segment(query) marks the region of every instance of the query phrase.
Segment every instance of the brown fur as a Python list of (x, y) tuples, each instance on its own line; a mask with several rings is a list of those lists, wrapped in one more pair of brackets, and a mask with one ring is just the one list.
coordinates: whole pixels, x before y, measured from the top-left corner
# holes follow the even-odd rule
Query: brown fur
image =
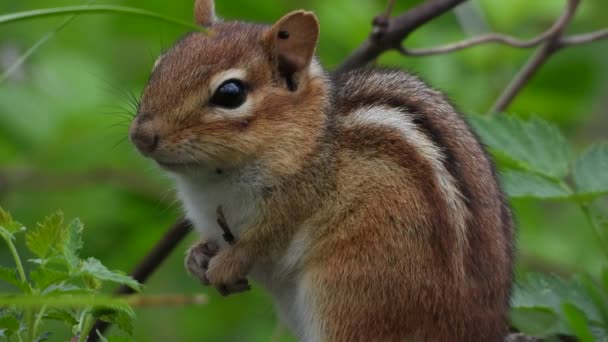
[[(499, 341), (505, 335), (512, 266), (512, 221), (488, 156), (463, 119), (438, 91), (431, 89), (414, 76), (395, 70), (366, 69), (335, 76), (330, 82), (311, 59), (317, 39), (315, 19), (306, 12), (294, 12), (271, 27), (237, 22), (212, 22), (213, 36), (197, 33), (186, 36), (162, 57), (143, 93), (141, 107), (131, 129), (132, 140), (140, 147), (140, 137), (155, 135), (159, 144), (151, 151), (140, 149), (172, 172), (197, 180), (207, 170), (225, 171), (226, 179), (236, 179), (237, 190), (254, 197), (256, 212), (238, 229), (237, 244), (223, 247), (210, 261), (205, 276), (212, 285), (229, 284), (251, 274), (278, 297), (285, 288), (304, 289), (310, 299), (311, 320), (293, 327), (300, 339), (331, 341)], [(207, 103), (213, 92), (208, 85), (216, 75), (233, 68), (245, 70), (250, 107), (245, 116), (232, 117)], [(395, 110), (441, 153), (440, 160), (447, 174), (439, 175), (433, 158), (422, 151), (414, 138), (390, 127), (357, 121), (354, 113), (363, 108), (373, 108), (381, 117), (386, 107)], [(267, 42), (292, 19), (290, 42), (287, 46)], [(461, 212), (455, 213), (440, 178), (458, 189), (452, 200), (463, 204)], [(292, 68), (286, 73), (279, 56), (286, 55)], [(458, 228), (453, 217), (465, 217), (465, 227)], [(241, 213), (227, 208), (227, 220)], [(301, 255), (294, 252), (293, 245), (301, 240)], [(308, 34), (294, 34), (299, 28)]]

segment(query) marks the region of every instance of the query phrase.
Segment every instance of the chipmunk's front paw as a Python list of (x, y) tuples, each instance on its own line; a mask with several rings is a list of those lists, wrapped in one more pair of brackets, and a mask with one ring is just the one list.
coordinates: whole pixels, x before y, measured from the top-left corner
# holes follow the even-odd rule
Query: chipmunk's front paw
[(219, 246), (213, 241), (208, 241), (206, 242), (201, 242), (193, 246), (188, 250), (185, 262), (187, 271), (194, 277), (200, 280), (203, 285), (211, 285), (206, 275), (207, 270), (209, 266), (209, 261), (219, 252)]
[(223, 250), (210, 260), (205, 276), (209, 283), (217, 288), (218, 292), (224, 296), (249, 290), (250, 286), (246, 277), (247, 274), (250, 270), (250, 263), (244, 258), (240, 257), (239, 253), (233, 247), (229, 247)]

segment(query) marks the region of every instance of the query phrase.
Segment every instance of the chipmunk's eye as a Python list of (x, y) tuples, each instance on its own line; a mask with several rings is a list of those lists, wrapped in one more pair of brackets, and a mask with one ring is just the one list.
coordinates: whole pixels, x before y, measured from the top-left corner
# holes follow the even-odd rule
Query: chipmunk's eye
[(240, 106), (245, 102), (246, 98), (246, 91), (245, 86), (241, 80), (235, 79), (229, 79), (221, 84), (217, 89), (211, 98), (210, 102), (215, 105), (227, 108), (232, 109), (236, 108)]

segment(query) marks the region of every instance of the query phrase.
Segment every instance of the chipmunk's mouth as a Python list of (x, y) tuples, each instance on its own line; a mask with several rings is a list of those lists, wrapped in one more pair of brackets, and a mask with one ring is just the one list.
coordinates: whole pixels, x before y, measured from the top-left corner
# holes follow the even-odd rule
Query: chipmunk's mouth
[(168, 162), (160, 161), (156, 160), (156, 163), (165, 170), (177, 172), (180, 171), (193, 171), (198, 169), (202, 166), (200, 163), (188, 162)]

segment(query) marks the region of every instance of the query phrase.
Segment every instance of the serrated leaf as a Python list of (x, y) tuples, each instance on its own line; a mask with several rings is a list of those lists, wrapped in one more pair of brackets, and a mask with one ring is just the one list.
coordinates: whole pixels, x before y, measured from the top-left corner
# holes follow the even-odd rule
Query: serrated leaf
[(10, 214), (1, 207), (0, 208), (0, 237), (1, 237), (8, 242), (15, 239), (14, 234), (25, 230), (25, 228), (19, 223), (13, 220)]
[(0, 229), (1, 227), (0, 232), (3, 229), (6, 233), (11, 234), (11, 235), (24, 230), (25, 228), (18, 222), (13, 220), (13, 219), (10, 214), (1, 207), (0, 208)]
[(70, 270), (74, 270), (77, 268), (80, 261), (78, 253), (81, 249), (83, 245), (82, 237), (83, 225), (80, 220), (77, 218), (70, 222), (67, 228), (67, 238), (65, 242), (62, 246), (62, 251), (66, 261)]
[(603, 324), (608, 327), (608, 292), (603, 291), (601, 287), (597, 285), (595, 281), (591, 277), (583, 274), (580, 278), (581, 283), (584, 287), (586, 291), (587, 296), (591, 299), (601, 317)]
[(558, 316), (554, 311), (548, 308), (534, 307), (522, 307), (520, 308), (514, 308), (510, 314), (511, 323), (521, 332), (529, 335), (538, 336), (544, 336), (552, 334), (556, 334), (564, 332), (566, 329), (562, 326)]
[(69, 283), (62, 282), (57, 284), (51, 284), (40, 293), (45, 296), (54, 295), (77, 294), (92, 294), (93, 292), (88, 289), (83, 288)]
[(555, 331), (564, 334), (571, 334), (570, 329), (567, 329), (567, 320), (563, 311), (563, 303), (570, 303), (576, 306), (580, 310), (593, 322), (601, 322), (601, 314), (597, 309), (592, 300), (579, 280), (575, 279), (563, 279), (555, 276), (551, 276), (536, 274), (530, 274), (520, 280), (515, 287), (512, 299), (512, 305), (513, 309), (531, 308), (542, 309), (547, 309), (557, 314), (561, 323), (555, 326), (562, 329), (562, 331)]
[(55, 283), (59, 283), (69, 278), (69, 273), (61, 271), (50, 268), (38, 268), (29, 272), (30, 280), (35, 283), (38, 289), (43, 290)]
[(95, 317), (104, 321), (109, 322), (115, 325), (122, 330), (132, 336), (133, 330), (133, 324), (135, 317), (133, 310), (129, 306), (125, 305), (126, 306), (118, 307), (115, 306), (111, 307), (98, 308), (93, 312)]
[(497, 155), (498, 159), (504, 158), (520, 169), (557, 179), (561, 179), (567, 175), (570, 159), (570, 155), (568, 145), (564, 137), (556, 126), (539, 118), (533, 118), (527, 121), (513, 116), (503, 115), (486, 116), (470, 115), (469, 121), (483, 142), (488, 146), (492, 153)]
[(574, 305), (570, 303), (564, 303), (562, 306), (562, 310), (564, 313), (570, 327), (580, 341), (585, 342), (594, 342), (595, 340), (592, 333), (586, 316), (584, 312)]
[(573, 180), (576, 187), (577, 194), (582, 197), (588, 199), (592, 199), (596, 197), (608, 194), (608, 143), (601, 143), (593, 145), (584, 152), (576, 161), (573, 168)]
[(22, 282), (17, 276), (17, 274), (16, 270), (0, 266), (0, 280), (4, 281), (22, 290), (26, 290), (27, 289), (27, 285)]
[(4, 315), (0, 315), (0, 336), (9, 337), (19, 330), (20, 324), (16, 317), (14, 316)]
[(98, 260), (94, 258), (88, 258), (82, 262), (80, 266), (78, 271), (78, 275), (85, 276), (90, 276), (99, 280), (104, 281), (108, 281), (126, 285), (138, 291), (141, 289), (141, 285), (135, 280), (122, 272), (118, 271), (111, 271), (106, 267)]
[(74, 310), (66, 309), (52, 308), (45, 314), (45, 318), (51, 320), (59, 321), (64, 323), (70, 328), (73, 326), (78, 324), (78, 317)]
[(43, 222), (39, 223), (35, 229), (31, 230), (26, 233), (26, 244), (29, 250), (41, 259), (47, 258), (61, 243), (66, 237), (66, 228), (63, 224), (63, 214), (59, 210), (58, 212), (46, 217)]
[(539, 175), (520, 171), (510, 170), (504, 170), (501, 174), (502, 183), (507, 194), (512, 198), (528, 198), (551, 199), (559, 200), (564, 199), (568, 199), (573, 193), (566, 187), (555, 180), (549, 179)]

